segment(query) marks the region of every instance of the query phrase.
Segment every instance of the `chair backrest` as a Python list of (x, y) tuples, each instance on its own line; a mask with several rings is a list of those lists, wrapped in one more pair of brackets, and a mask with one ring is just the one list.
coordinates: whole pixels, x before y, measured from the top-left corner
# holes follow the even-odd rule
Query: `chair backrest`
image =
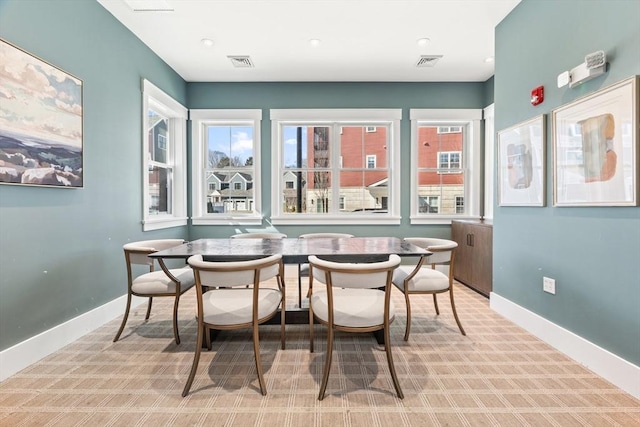
[(401, 260), (398, 255), (392, 254), (387, 261), (367, 263), (343, 263), (324, 260), (314, 256), (309, 256), (309, 263), (312, 269), (314, 280), (327, 284), (334, 287), (347, 288), (380, 288), (388, 286), (391, 280), (393, 270), (399, 266)]
[(222, 287), (228, 287), (253, 285), (277, 276), (280, 272), (282, 258), (282, 254), (277, 254), (258, 259), (245, 261), (214, 262), (204, 261), (202, 255), (197, 255), (191, 256), (188, 260), (188, 264), (191, 266), (196, 278), (196, 282), (201, 286)]
[(426, 263), (431, 264), (444, 264), (452, 262), (454, 258), (456, 249), (459, 245), (454, 241), (445, 239), (433, 238), (405, 238), (404, 240), (408, 242), (432, 252), (432, 255), (426, 258)]
[(329, 233), (309, 233), (300, 235), (299, 238), (303, 239), (312, 238), (350, 238), (354, 237), (354, 235), (345, 233), (333, 233), (327, 232)]
[(262, 239), (282, 239), (287, 237), (287, 235), (282, 233), (258, 232), (253, 233), (244, 233), (236, 234), (229, 237), (235, 239), (239, 238)]
[(136, 264), (152, 266), (153, 264), (153, 259), (148, 257), (149, 254), (181, 245), (186, 242), (182, 239), (160, 239), (156, 240), (149, 240), (133, 242), (128, 243), (122, 246), (125, 252), (125, 256), (127, 260), (127, 264)]

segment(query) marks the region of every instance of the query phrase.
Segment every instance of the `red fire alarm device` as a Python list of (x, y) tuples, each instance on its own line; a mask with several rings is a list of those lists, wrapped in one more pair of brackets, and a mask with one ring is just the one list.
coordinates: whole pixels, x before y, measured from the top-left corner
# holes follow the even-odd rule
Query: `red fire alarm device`
[(531, 91), (531, 104), (534, 106), (538, 105), (542, 103), (544, 99), (544, 88), (543, 86), (539, 86)]

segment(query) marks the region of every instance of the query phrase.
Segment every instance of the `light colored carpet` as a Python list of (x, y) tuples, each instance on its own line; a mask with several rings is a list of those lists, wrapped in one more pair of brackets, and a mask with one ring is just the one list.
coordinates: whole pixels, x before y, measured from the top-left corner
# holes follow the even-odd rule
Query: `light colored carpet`
[[(391, 332), (395, 364), (406, 399), (397, 399), (387, 368), (384, 350), (371, 335), (337, 334), (332, 370), (325, 400), (316, 400), (324, 359), (324, 328), (316, 325), (316, 353), (308, 351), (308, 325), (287, 325), (287, 349), (280, 350), (279, 326), (261, 327), (261, 352), (268, 392), (265, 398), (260, 394), (254, 364), (250, 331), (220, 332), (210, 353), (204, 350), (190, 396), (180, 397), (191, 366), (195, 342), (194, 295), (192, 291), (182, 296), (179, 321), (182, 343), (177, 347), (173, 341), (170, 299), (155, 299), (150, 322), (144, 322), (146, 304), (133, 311), (120, 342), (112, 343), (121, 319), (110, 323), (0, 383), (0, 426), (7, 426), (325, 426), (561, 426), (640, 426), (640, 402), (490, 310), (487, 299), (458, 284), (455, 289), (456, 305), (467, 336), (461, 335), (454, 321), (447, 294), (439, 296), (440, 316), (435, 316), (431, 296), (412, 297), (413, 327), (409, 342), (402, 341), (406, 316), (402, 295), (394, 289), (394, 300), (398, 313)], [(288, 301), (293, 305), (297, 298), (295, 270), (287, 267)]]

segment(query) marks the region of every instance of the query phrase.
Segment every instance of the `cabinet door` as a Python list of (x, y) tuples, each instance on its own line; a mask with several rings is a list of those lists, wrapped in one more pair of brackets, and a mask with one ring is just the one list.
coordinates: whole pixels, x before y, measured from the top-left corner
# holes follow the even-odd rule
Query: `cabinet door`
[(473, 246), (473, 286), (481, 293), (488, 297), (492, 289), (492, 228), (488, 226), (475, 225), (472, 231), (473, 236), (472, 240)]
[(458, 243), (458, 247), (456, 251), (456, 255), (454, 267), (454, 278), (466, 284), (471, 285), (473, 282), (473, 264), (472, 262), (473, 258), (472, 247), (467, 244), (470, 242), (470, 228), (467, 224), (453, 221), (452, 224), (452, 240)]

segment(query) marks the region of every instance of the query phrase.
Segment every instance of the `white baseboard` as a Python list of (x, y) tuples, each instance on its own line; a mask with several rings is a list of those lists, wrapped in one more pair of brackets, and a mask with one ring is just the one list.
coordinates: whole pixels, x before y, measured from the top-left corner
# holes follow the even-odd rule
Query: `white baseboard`
[[(4, 380), (32, 364), (67, 345), (118, 317), (123, 315), (126, 305), (126, 295), (116, 299), (79, 316), (52, 328), (0, 352), (0, 382)], [(131, 309), (149, 300), (147, 298), (133, 297)]]
[(576, 361), (613, 384), (636, 398), (640, 398), (640, 367), (635, 365), (567, 330), (528, 310), (499, 295), (492, 292), (490, 296), (490, 307), (495, 311)]

